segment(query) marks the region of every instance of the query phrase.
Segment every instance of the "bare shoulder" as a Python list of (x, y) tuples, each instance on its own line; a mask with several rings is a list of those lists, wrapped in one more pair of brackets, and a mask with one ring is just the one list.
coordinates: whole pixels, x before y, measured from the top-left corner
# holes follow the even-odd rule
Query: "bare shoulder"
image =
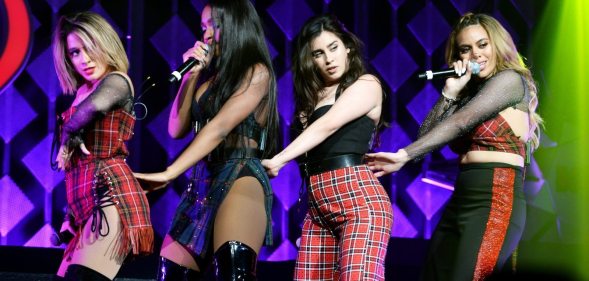
[(381, 83), (379, 79), (374, 75), (370, 74), (362, 74), (358, 79), (358, 81), (361, 81), (369, 83), (377, 83), (380, 85)]
[(382, 91), (382, 86), (380, 81), (376, 76), (369, 74), (365, 74), (361, 76), (355, 81), (355, 82), (346, 89), (346, 91), (357, 91), (368, 92), (381, 93)]
[(253, 84), (261, 82), (265, 82), (269, 80), (270, 76), (270, 71), (264, 64), (258, 63), (252, 67), (251, 79)]

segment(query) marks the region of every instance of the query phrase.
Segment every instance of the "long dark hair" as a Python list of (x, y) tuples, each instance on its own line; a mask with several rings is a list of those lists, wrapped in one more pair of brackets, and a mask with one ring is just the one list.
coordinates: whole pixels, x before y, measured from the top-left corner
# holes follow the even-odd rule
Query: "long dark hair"
[(295, 111), (298, 117), (308, 120), (318, 102), (318, 92), (325, 87), (325, 83), (319, 71), (313, 62), (310, 45), (311, 41), (320, 35), (324, 31), (331, 32), (341, 39), (346, 48), (350, 50), (348, 54), (348, 68), (341, 78), (338, 91), (340, 92), (344, 90), (356, 81), (362, 75), (366, 73), (365, 64), (362, 55), (362, 50), (363, 44), (355, 35), (350, 32), (332, 15), (321, 15), (312, 18), (307, 21), (295, 39), (295, 45), (292, 58), (292, 69), (295, 91), (296, 102)]
[(254, 66), (259, 63), (265, 65), (270, 77), (270, 82), (264, 106), (264, 112), (268, 112), (266, 127), (268, 131), (268, 145), (264, 152), (264, 157), (270, 156), (277, 147), (276, 143), (278, 131), (278, 114), (276, 106), (276, 80), (271, 60), (260, 19), (253, 5), (247, 0), (211, 0), (209, 4), (212, 10), (214, 24), (221, 32), (218, 44), (220, 53), (213, 67), (216, 74), (211, 86), (211, 90), (214, 95), (211, 109), (215, 115), (223, 105), (239, 88), (244, 83), (249, 84), (253, 76)]

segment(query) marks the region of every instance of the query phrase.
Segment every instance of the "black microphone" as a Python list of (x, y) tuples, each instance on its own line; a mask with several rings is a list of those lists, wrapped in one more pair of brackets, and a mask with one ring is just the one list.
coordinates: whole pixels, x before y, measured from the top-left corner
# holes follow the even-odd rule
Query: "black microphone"
[(174, 71), (170, 74), (168, 81), (171, 83), (173, 83), (177, 81), (180, 81), (183, 75), (194, 66), (201, 63), (199, 61), (192, 57), (188, 59), (180, 66)]
[[(450, 69), (439, 71), (435, 71), (429, 70), (425, 72), (418, 75), (418, 78), (422, 79), (431, 80), (434, 78), (445, 78), (454, 76), (458, 76), (453, 68), (448, 68)], [(471, 61), (469, 63), (472, 73), (473, 74), (477, 75), (480, 71), (480, 64)]]
[[(195, 59), (196, 58), (190, 57), (181, 65), (174, 71), (170, 74), (168, 81), (171, 83), (173, 83), (177, 81), (180, 81), (183, 75), (196, 65), (198, 65), (202, 64), (202, 62)], [(208, 53), (209, 47), (208, 45), (204, 45), (205, 47), (205, 55)]]
[(59, 246), (64, 243), (68, 243), (73, 238), (73, 234), (67, 230), (62, 232), (57, 233), (53, 233), (50, 238), (50, 241), (53, 246)]

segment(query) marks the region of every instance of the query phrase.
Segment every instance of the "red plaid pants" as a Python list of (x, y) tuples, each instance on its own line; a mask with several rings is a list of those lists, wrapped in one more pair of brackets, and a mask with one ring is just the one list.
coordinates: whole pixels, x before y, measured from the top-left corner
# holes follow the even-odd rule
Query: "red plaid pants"
[(393, 220), (391, 204), (388, 194), (370, 170), (365, 165), (361, 165), (325, 172), (311, 177), (309, 189), (309, 210), (303, 224), (301, 243), (295, 267), (295, 280), (341, 280), (345, 281), (372, 280), (384, 280), (384, 266), (386, 252)]

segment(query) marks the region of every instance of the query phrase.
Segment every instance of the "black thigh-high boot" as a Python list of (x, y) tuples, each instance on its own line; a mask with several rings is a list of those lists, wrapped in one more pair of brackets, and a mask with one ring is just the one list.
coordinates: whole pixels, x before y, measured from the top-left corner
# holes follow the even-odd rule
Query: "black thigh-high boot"
[(217, 281), (235, 281), (239, 280), (248, 281), (253, 281), (257, 280), (256, 275), (257, 254), (254, 250), (245, 244), (238, 241), (227, 241), (214, 253)]
[(160, 261), (158, 273), (156, 281), (198, 281), (202, 278), (200, 272), (191, 269), (177, 264), (163, 257), (160, 257)]
[(111, 279), (92, 269), (82, 265), (76, 264), (70, 264), (67, 269), (63, 280), (72, 281), (110, 281)]

